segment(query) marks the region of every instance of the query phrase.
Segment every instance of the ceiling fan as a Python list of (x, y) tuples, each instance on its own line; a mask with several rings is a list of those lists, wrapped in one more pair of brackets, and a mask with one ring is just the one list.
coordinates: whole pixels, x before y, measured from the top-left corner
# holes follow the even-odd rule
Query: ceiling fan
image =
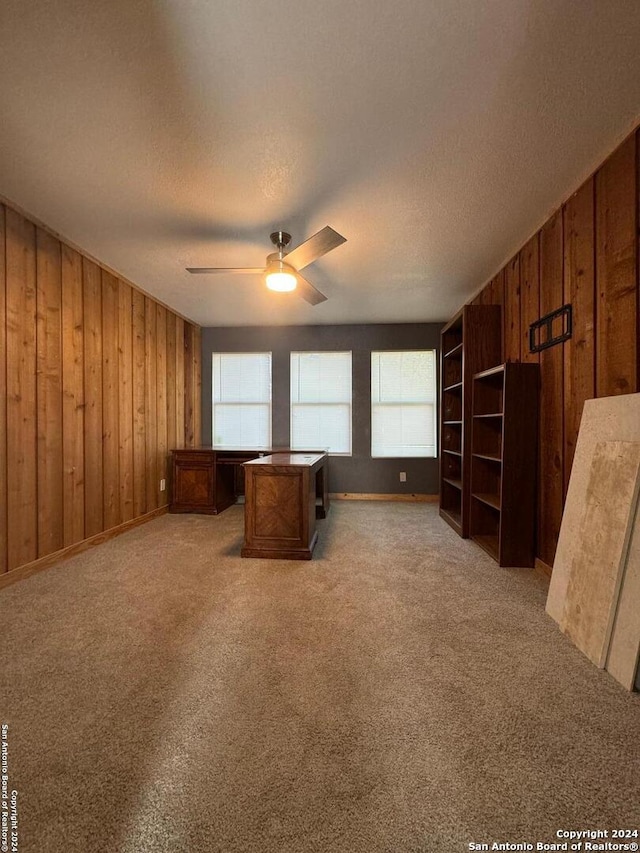
[(188, 273), (199, 274), (264, 274), (267, 287), (275, 291), (286, 292), (296, 290), (301, 297), (313, 305), (326, 301), (327, 297), (318, 290), (300, 274), (300, 270), (345, 242), (345, 238), (328, 225), (288, 253), (286, 249), (291, 241), (291, 235), (283, 230), (271, 233), (270, 238), (277, 251), (268, 255), (265, 268), (187, 268)]

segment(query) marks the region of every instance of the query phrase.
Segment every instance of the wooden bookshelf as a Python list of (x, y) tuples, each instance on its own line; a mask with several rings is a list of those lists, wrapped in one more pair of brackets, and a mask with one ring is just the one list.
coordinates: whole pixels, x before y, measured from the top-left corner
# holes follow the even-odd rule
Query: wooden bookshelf
[(539, 365), (531, 363), (508, 363), (477, 373), (473, 378), (473, 401), (472, 410), (469, 532), (472, 538), (502, 566), (533, 566), (535, 555), (535, 524)]
[(465, 306), (441, 331), (441, 360), (440, 451), (440, 515), (465, 539), (469, 534), (470, 483), (470, 453), (472, 378), (475, 373), (500, 362), (502, 339), (500, 306)]

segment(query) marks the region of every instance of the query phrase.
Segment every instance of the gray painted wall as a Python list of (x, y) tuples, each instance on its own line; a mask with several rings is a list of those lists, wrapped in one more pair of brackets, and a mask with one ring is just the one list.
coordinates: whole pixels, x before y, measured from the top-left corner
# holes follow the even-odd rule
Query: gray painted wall
[[(372, 459), (370, 455), (371, 406), (370, 401), (370, 354), (372, 350), (439, 349), (441, 324), (380, 324), (372, 325), (272, 326), (264, 327), (215, 327), (202, 329), (202, 445), (210, 445), (212, 416), (211, 397), (212, 352), (272, 351), (272, 439), (274, 446), (288, 446), (290, 438), (290, 351), (352, 351), (353, 388), (352, 411), (352, 457), (331, 457), (329, 463), (329, 487), (331, 492), (372, 493), (417, 493), (436, 494), (438, 490), (438, 459)], [(399, 471), (407, 472), (407, 483), (399, 483)]]

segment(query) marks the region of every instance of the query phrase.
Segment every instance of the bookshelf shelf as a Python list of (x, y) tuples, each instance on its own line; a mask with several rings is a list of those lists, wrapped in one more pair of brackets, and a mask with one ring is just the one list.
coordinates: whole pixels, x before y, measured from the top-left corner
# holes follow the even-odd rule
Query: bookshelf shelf
[(444, 478), (443, 478), (445, 483), (447, 483), (455, 488), (460, 489), (461, 491), (462, 485), (462, 481), (458, 479)]

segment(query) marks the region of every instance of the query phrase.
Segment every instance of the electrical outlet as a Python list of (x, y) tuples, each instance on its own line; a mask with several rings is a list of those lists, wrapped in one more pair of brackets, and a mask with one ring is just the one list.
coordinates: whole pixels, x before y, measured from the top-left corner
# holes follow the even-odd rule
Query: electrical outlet
[(160, 480), (160, 490), (161, 492), (166, 490), (166, 478), (165, 480), (164, 478)]
[(399, 476), (400, 482), (406, 482), (407, 480), (406, 472), (400, 472)]

